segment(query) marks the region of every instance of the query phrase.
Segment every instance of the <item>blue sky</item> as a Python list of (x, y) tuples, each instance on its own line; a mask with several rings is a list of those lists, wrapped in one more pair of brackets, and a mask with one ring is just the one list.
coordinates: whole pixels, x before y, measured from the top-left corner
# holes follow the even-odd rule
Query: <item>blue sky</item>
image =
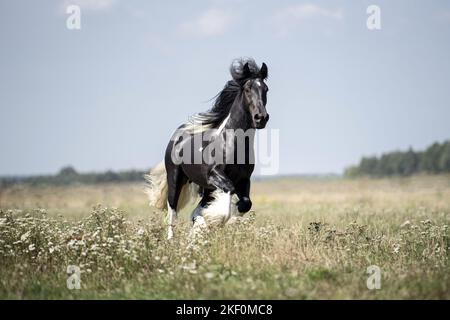
[[(233, 58), (252, 55), (258, 63), (266, 62), (269, 68), (269, 92), (267, 109), (271, 116), (269, 127), (280, 129), (280, 173), (339, 173), (348, 165), (358, 162), (360, 157), (408, 147), (423, 148), (432, 143), (450, 138), (450, 1), (263, 1), (257, 0), (171, 1), (106, 0), (39, 1), (1, 0), (0, 8), (0, 175), (51, 173), (70, 163), (79, 171), (94, 171), (150, 167), (161, 159), (167, 142), (173, 130), (191, 114), (210, 108), (208, 100), (218, 92), (229, 78), (228, 67)], [(65, 8), (69, 3), (81, 6), (81, 30), (67, 30)], [(381, 7), (381, 30), (371, 31), (366, 28), (366, 9), (371, 3)]]

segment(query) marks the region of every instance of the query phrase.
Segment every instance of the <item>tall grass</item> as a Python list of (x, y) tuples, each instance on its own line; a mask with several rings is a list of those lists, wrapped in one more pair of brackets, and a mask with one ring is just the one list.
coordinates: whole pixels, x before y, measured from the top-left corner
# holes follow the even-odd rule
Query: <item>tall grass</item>
[[(30, 298), (47, 299), (71, 298), (180, 299), (286, 299), (450, 299), (450, 277), (449, 264), (450, 234), (448, 226), (450, 218), (450, 183), (447, 177), (421, 177), (392, 180), (306, 180), (290, 179), (255, 183), (253, 192), (254, 211), (224, 228), (213, 229), (193, 246), (188, 237), (190, 225), (187, 211), (182, 215), (173, 241), (165, 241), (164, 215), (148, 207), (139, 185), (80, 186), (51, 188), (19, 188), (3, 190), (0, 205), (0, 297), (16, 299)], [(66, 285), (68, 265), (77, 265), (81, 270), (81, 290), (69, 290)], [(369, 290), (366, 285), (367, 269), (372, 264), (381, 268), (381, 289)], [(104, 204), (92, 206), (95, 200)]]

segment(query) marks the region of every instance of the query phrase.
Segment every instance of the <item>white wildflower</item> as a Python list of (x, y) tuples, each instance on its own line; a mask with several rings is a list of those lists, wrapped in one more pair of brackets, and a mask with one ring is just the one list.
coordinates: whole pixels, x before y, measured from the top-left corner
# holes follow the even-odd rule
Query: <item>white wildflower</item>
[(31, 231), (29, 231), (27, 232), (22, 235), (21, 234), (20, 240), (23, 242), (25, 242), (31, 234)]
[(393, 247), (393, 253), (398, 254), (400, 250), (400, 245), (398, 244), (394, 244)]
[(411, 222), (408, 220), (407, 220), (399, 226), (402, 228), (403, 228), (407, 227), (411, 225)]

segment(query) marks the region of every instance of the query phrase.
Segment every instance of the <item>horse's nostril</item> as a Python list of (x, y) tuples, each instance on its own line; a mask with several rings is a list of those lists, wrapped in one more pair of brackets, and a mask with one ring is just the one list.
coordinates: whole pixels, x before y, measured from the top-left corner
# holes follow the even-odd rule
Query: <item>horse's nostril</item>
[(269, 119), (269, 115), (267, 114), (256, 114), (254, 117), (255, 121), (258, 123), (267, 123)]

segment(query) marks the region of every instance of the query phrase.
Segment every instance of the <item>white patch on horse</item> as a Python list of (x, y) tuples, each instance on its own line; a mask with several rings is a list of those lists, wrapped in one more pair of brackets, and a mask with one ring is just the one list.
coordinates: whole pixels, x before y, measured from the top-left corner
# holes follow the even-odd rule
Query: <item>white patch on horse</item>
[(167, 239), (169, 240), (173, 238), (173, 233), (174, 235), (173, 228), (175, 225), (177, 215), (176, 211), (172, 209), (168, 203), (167, 205), (168, 209), (167, 218), (168, 228), (168, 232)]
[(228, 115), (223, 121), (220, 125), (215, 134), (218, 135), (222, 132), (229, 119), (231, 115), (231, 113), (228, 114)]
[(204, 218), (208, 224), (223, 224), (227, 222), (231, 215), (231, 196), (230, 192), (226, 192), (226, 193), (221, 190), (217, 190), (212, 193), (213, 201), (205, 208), (201, 212), (201, 214)]
[(212, 129), (212, 124), (208, 123), (208, 118), (200, 114), (197, 114), (190, 117), (189, 121), (185, 123), (183, 127), (180, 130), (189, 134), (192, 134), (201, 133), (209, 130)]
[(259, 80), (256, 80), (255, 82), (259, 88), (260, 86), (261, 88), (261, 84)]

